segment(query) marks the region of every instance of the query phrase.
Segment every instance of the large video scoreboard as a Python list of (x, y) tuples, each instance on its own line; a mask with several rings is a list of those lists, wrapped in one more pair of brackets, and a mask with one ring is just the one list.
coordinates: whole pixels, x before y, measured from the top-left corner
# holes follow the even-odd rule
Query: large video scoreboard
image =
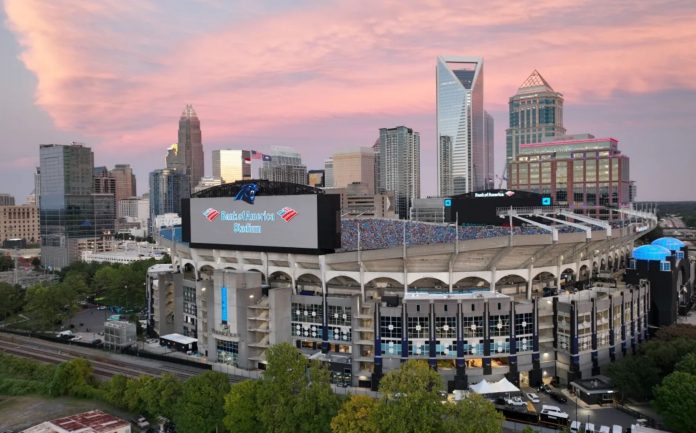
[(443, 199), (443, 205), (445, 209), (445, 220), (452, 223), (458, 219), (459, 224), (492, 225), (500, 225), (507, 224), (509, 220), (498, 217), (496, 213), (498, 208), (521, 207), (545, 207), (553, 205), (551, 195), (524, 191), (502, 190), (489, 190), (469, 193)]

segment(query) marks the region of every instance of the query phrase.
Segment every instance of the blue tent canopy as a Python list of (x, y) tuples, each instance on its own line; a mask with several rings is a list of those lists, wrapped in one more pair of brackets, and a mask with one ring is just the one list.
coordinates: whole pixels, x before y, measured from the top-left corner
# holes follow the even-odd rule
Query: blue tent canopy
[(665, 248), (671, 251), (679, 251), (686, 245), (681, 240), (671, 237), (662, 237), (652, 241), (652, 245), (660, 246)]
[(664, 247), (657, 245), (644, 245), (633, 249), (632, 257), (637, 260), (648, 260), (663, 261), (668, 257), (672, 255), (671, 251)]

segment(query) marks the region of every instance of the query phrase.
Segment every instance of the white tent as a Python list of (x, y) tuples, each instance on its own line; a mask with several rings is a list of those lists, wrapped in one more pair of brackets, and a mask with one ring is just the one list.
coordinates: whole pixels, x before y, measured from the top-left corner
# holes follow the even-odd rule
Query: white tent
[(517, 387), (505, 378), (503, 378), (497, 382), (489, 382), (485, 379), (478, 383), (473, 385), (468, 386), (470, 389), (478, 394), (484, 395), (487, 394), (511, 393), (521, 391)]

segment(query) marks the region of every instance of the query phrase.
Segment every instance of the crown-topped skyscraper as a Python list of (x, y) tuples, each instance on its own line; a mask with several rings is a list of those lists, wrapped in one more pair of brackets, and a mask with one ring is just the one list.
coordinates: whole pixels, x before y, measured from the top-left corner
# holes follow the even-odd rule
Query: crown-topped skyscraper
[(191, 190), (197, 185), (204, 174), (204, 157), (200, 124), (199, 119), (191, 104), (187, 104), (183, 111), (179, 121), (178, 140), (178, 148), (177, 157), (179, 158), (180, 166), (184, 167), (185, 173), (189, 178)]
[(555, 91), (541, 75), (538, 71), (534, 70), (519, 88), (516, 94), (509, 99), (509, 128), (506, 132), (506, 163), (513, 161), (518, 154), (521, 144), (539, 143), (550, 140), (554, 137), (563, 136), (566, 131), (563, 125), (563, 97), (561, 93)]

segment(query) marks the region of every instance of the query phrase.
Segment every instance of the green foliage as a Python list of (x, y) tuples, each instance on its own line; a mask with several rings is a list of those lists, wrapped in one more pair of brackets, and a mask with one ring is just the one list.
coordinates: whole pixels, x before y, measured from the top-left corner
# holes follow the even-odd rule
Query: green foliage
[(650, 398), (652, 392), (652, 388), (660, 382), (660, 370), (649, 357), (642, 355), (635, 355), (626, 357), (608, 366), (607, 373), (613, 382), (621, 391), (623, 399), (628, 398), (642, 400), (646, 400)]
[(95, 273), (93, 281), (93, 287), (96, 293), (104, 297), (104, 303), (123, 307), (129, 310), (133, 310), (141, 308), (145, 302), (145, 276), (146, 268), (141, 270), (142, 264), (137, 262), (128, 266), (105, 266), (101, 268)]
[(442, 431), (446, 431), (450, 433), (500, 433), (502, 430), (502, 424), (504, 420), (502, 413), (498, 412), (492, 403), (479, 395), (474, 394), (452, 405), (449, 404), (445, 405), (445, 414)]
[(177, 427), (177, 432), (184, 433), (209, 433), (216, 430), (222, 422), (224, 415), (223, 407), (225, 394), (229, 393), (230, 387), (227, 376), (222, 373), (210, 371), (190, 378), (184, 383), (181, 396), (178, 402), (176, 412), (173, 419)]
[(696, 352), (692, 352), (694, 353), (690, 353), (683, 357), (681, 359), (676, 365), (676, 370), (690, 374), (696, 376)]
[(78, 358), (59, 364), (55, 371), (52, 379), (48, 386), (48, 393), (52, 396), (60, 396), (67, 395), (76, 397), (91, 398), (96, 396), (96, 384), (91, 365), (86, 359)]
[(0, 394), (5, 395), (47, 394), (48, 390), (47, 384), (53, 377), (56, 367), (51, 365), (45, 364), (30, 360), (0, 353)]
[(4, 272), (7, 271), (14, 269), (14, 260), (8, 255), (0, 254), (0, 272)]
[(696, 376), (682, 371), (678, 371), (671, 374), (665, 378), (660, 386), (655, 389), (655, 399), (653, 403), (663, 417), (664, 422), (670, 428), (679, 433), (693, 432), (693, 416), (696, 412)]
[(125, 407), (126, 405), (125, 395), (127, 387), (128, 380), (125, 376), (118, 374), (120, 375), (115, 375), (109, 380), (103, 383), (101, 388), (103, 391), (103, 395), (106, 401), (111, 404), (118, 407)]
[(24, 306), (24, 291), (21, 287), (12, 285), (4, 282), (0, 282), (0, 305), (0, 320), (3, 320), (7, 317), (19, 311)]
[(25, 312), (32, 316), (32, 325), (35, 329), (42, 330), (52, 330), (55, 326), (71, 316), (78, 308), (78, 294), (70, 285), (61, 283), (53, 285), (41, 283), (27, 289)]
[(260, 382), (251, 380), (247, 380), (237, 384), (232, 387), (230, 392), (225, 397), (225, 412), (224, 425), (230, 433), (255, 433), (259, 431), (260, 420), (256, 416), (256, 412), (258, 408), (257, 398)]
[(438, 393), (442, 388), (442, 381), (440, 375), (434, 371), (423, 361), (409, 360), (398, 370), (392, 371), (385, 375), (380, 384), (380, 391), (383, 396), (377, 408), (377, 417), (381, 432), (388, 433), (392, 432), (417, 433), (437, 432), (442, 431), (442, 421), (443, 407)]
[(357, 395), (353, 395), (349, 399), (345, 400), (337, 414), (331, 421), (331, 429), (332, 433), (379, 433), (379, 429), (376, 418), (377, 400), (369, 396)]

